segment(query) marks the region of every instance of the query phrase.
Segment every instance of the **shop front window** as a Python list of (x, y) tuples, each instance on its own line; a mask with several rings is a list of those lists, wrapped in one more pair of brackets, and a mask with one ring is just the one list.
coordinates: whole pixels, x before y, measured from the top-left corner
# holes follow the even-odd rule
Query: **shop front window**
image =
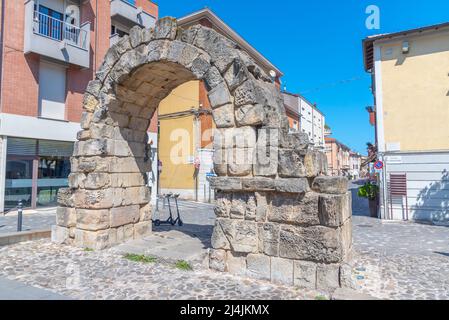
[(68, 182), (67, 178), (70, 172), (70, 157), (62, 157), (40, 156), (38, 163), (38, 170), (37, 193), (37, 206), (52, 206), (57, 204), (57, 194), (59, 189), (68, 186)]
[(57, 206), (57, 194), (60, 188), (68, 187), (68, 177), (70, 173), (70, 157), (73, 151), (73, 143), (56, 141), (15, 138), (8, 138), (7, 147), (6, 180), (5, 178), (5, 209), (14, 208), (20, 200), (25, 207)]
[(21, 200), (26, 207), (31, 206), (32, 192), (32, 179), (33, 159), (17, 156), (8, 156), (6, 164), (6, 173), (5, 204), (5, 209), (16, 207)]

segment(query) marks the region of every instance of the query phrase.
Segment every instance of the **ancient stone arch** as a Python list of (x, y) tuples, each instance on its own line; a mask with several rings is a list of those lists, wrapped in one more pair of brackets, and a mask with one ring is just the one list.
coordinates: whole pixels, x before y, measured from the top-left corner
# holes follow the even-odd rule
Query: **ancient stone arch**
[(270, 77), (243, 51), (233, 42), (211, 29), (198, 25), (185, 29), (178, 28), (176, 19), (171, 18), (159, 19), (154, 29), (135, 28), (108, 51), (95, 79), (89, 83), (84, 97), (81, 127), (71, 160), (72, 166), (68, 188), (60, 191), (57, 223), (52, 232), (53, 241), (83, 247), (101, 249), (151, 233), (151, 218), (150, 193), (145, 174), (151, 170), (147, 131), (151, 119), (159, 104), (174, 88), (189, 80), (202, 79), (206, 85), (217, 129), (214, 140), (216, 177), (213, 182), (217, 194), (216, 214), (218, 218), (213, 233), (210, 260), (211, 268), (289, 284), (308, 286), (339, 285), (342, 263), (348, 257), (351, 247), (351, 219), (350, 200), (345, 179), (319, 176), (327, 170), (324, 154), (309, 149), (308, 137), (301, 133), (289, 134), (288, 123), (280, 93)]

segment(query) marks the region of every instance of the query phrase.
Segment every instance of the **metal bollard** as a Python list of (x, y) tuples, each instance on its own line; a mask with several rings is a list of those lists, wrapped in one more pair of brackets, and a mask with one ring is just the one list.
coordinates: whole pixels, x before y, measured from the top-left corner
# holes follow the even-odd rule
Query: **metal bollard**
[(19, 201), (17, 208), (18, 208), (18, 218), (17, 227), (17, 231), (20, 232), (22, 231), (23, 211), (23, 206), (22, 201)]

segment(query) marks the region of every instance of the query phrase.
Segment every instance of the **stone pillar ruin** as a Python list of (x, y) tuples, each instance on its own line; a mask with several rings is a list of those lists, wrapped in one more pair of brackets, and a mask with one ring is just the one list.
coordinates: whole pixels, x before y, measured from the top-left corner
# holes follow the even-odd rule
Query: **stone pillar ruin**
[(147, 131), (150, 121), (161, 100), (180, 84), (196, 79), (203, 80), (207, 88), (213, 116), (217, 129), (214, 136), (214, 165), (218, 177), (213, 179), (213, 187), (217, 190), (216, 223), (213, 232), (209, 266), (216, 270), (229, 272), (291, 285), (318, 288), (341, 285), (342, 265), (349, 256), (351, 249), (351, 209), (346, 177), (325, 177), (327, 163), (324, 153), (310, 149), (307, 135), (300, 133), (290, 133), (281, 94), (271, 78), (237, 44), (211, 29), (198, 25), (184, 29), (178, 28), (176, 20), (170, 17), (158, 20), (154, 29), (133, 28), (130, 33), (109, 49), (95, 79), (89, 83), (84, 96), (81, 127), (71, 160), (72, 168), (69, 178), (69, 188), (61, 190), (58, 196), (57, 223), (52, 230), (52, 240), (57, 243), (101, 250), (132, 239), (137, 239), (151, 233), (151, 209), (147, 174), (151, 168)]

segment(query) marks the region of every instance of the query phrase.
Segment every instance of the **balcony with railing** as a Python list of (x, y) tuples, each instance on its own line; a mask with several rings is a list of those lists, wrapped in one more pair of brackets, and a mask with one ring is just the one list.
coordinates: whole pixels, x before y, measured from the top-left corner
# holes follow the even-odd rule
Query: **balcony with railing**
[(123, 25), (130, 28), (137, 24), (143, 27), (150, 28), (154, 26), (156, 18), (147, 12), (146, 12), (140, 7), (136, 7), (136, 0), (111, 0), (111, 18), (117, 21)]
[(32, 52), (54, 59), (86, 68), (90, 67), (90, 23), (85, 23), (79, 27), (68, 23), (64, 21), (35, 10), (35, 0), (28, 0), (25, 4), (25, 30), (24, 53)]

